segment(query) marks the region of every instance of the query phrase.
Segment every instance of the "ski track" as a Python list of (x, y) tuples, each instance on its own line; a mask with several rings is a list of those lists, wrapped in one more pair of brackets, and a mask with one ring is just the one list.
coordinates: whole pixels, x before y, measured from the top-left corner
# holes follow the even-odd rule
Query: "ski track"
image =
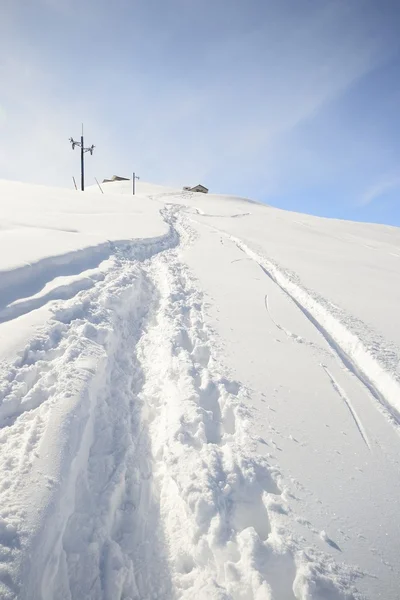
[[(400, 434), (400, 383), (392, 373), (385, 369), (385, 365), (375, 358), (364, 345), (361, 339), (346, 327), (346, 323), (341, 322), (307, 291), (294, 281), (292, 277), (269, 258), (257, 253), (238, 238), (218, 229), (213, 228), (230, 240), (244, 253), (258, 264), (265, 275), (275, 283), (291, 300), (324, 338), (333, 352), (340, 360), (346, 369), (356, 376), (369, 395), (377, 401), (380, 410)], [(290, 332), (286, 332), (289, 338), (297, 338)], [(266, 302), (266, 309), (269, 310)]]
[(330, 354), (326, 349), (303, 337), (295, 333), (290, 331), (276, 321), (272, 315), (270, 310), (268, 294), (264, 295), (264, 304), (268, 315), (272, 322), (278, 330), (285, 334), (288, 339), (296, 343), (307, 346), (317, 351), (318, 355), (324, 354), (325, 355)]
[(338, 394), (340, 396), (347, 407), (358, 430), (361, 437), (369, 450), (372, 450), (367, 435), (359, 417), (358, 416), (350, 400), (343, 389), (334, 377), (326, 365), (322, 364), (321, 365), (331, 382), (333, 387)]
[[(229, 375), (221, 361), (218, 338), (206, 324), (203, 292), (180, 257), (180, 247), (190, 243), (194, 235), (177, 206), (172, 205), (161, 211), (171, 230), (159, 239), (120, 245), (99, 258), (110, 261), (99, 280), (92, 280), (89, 288), (70, 290), (72, 298), (52, 305), (53, 320), (25, 349), (14, 365), (2, 364), (2, 387), (0, 391), (0, 467), (4, 477), (0, 485), (0, 596), (6, 600), (145, 599), (306, 600), (328, 594), (331, 600), (357, 597), (353, 582), (361, 575), (357, 570), (335, 564), (332, 558), (313, 548), (306, 548), (291, 531), (290, 523), (296, 520), (279, 471), (254, 450), (258, 446), (251, 433), (249, 405), (250, 391)], [(356, 422), (355, 413), (342, 395)], [(11, 299), (18, 298), (15, 286)], [(29, 293), (39, 291), (31, 284)]]
[[(371, 446), (364, 428), (361, 421), (356, 412), (348, 396), (342, 387), (325, 364), (319, 363), (327, 375), (335, 391), (343, 401), (349, 412), (364, 443), (365, 443), (369, 450), (371, 450)], [(268, 296), (266, 293), (264, 300), (267, 312), (271, 320), (276, 327), (285, 334), (288, 339), (300, 344), (304, 344), (312, 348), (317, 350), (319, 357), (322, 353), (328, 356), (337, 356), (335, 352), (332, 351), (332, 347), (328, 346), (330, 352), (310, 341), (298, 335), (291, 332), (281, 325), (272, 317), (269, 305)]]

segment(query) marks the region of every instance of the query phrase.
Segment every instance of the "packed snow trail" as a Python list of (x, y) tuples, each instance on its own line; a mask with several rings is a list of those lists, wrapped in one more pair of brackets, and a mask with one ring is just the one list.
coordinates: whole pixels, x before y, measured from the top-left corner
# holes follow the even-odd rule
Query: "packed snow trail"
[[(81, 292), (71, 302), (53, 307), (54, 314), (49, 328), (45, 328), (37, 338), (33, 338), (13, 366), (3, 364), (1, 398), (2, 442), (1, 468), (3, 475), (1, 502), (4, 514), (10, 522), (4, 521), (2, 540), (5, 545), (3, 571), (4, 597), (58, 597), (65, 597), (61, 578), (56, 577), (58, 561), (64, 561), (63, 541), (64, 529), (74, 503), (75, 483), (88, 468), (89, 452), (101, 404), (101, 391), (106, 386), (110, 369), (113, 373), (120, 358), (120, 338), (116, 335), (119, 316), (123, 324), (131, 315), (122, 313), (126, 307), (133, 312), (135, 327), (147, 305), (146, 287), (142, 274), (135, 269), (135, 265), (155, 253), (177, 244), (178, 238), (174, 229), (170, 228), (169, 232), (162, 238), (135, 243), (119, 250), (104, 268), (105, 276), (88, 291)], [(111, 458), (118, 449), (111, 444)]]
[[(0, 591), (4, 599), (114, 599), (335, 600), (367, 598), (396, 600), (399, 576), (397, 559), (398, 523), (396, 505), (399, 492), (399, 438), (393, 397), (373, 379), (377, 371), (358, 361), (365, 331), (352, 355), (341, 333), (354, 324), (350, 317), (338, 321), (340, 310), (331, 305), (332, 336), (323, 319), (329, 303), (290, 272), (271, 252), (249, 239), (258, 207), (237, 199), (220, 200), (218, 206), (190, 194), (149, 189), (147, 197), (136, 198), (132, 210), (121, 199), (119, 207), (142, 215), (148, 238), (126, 242), (126, 224), (112, 243), (99, 239), (96, 246), (78, 247), (51, 260), (44, 255), (18, 278), (11, 268), (0, 315), (0, 351), (9, 335), (17, 332), (12, 345), (28, 339), (12, 361), (12, 351), (1, 362), (0, 449)], [(383, 344), (372, 357), (379, 363)], [(235, 231), (242, 221), (243, 238)], [(157, 221), (146, 221), (147, 215), (157, 215)]]
[[(337, 589), (337, 598), (357, 573), (342, 568), (342, 575), (330, 576), (331, 558), (300, 553), (294, 538), (282, 534), (283, 523), (290, 511), (283, 487), (279, 487), (279, 472), (250, 449), (255, 442), (246, 424), (248, 391), (226, 375), (213, 355), (216, 343), (204, 322), (203, 294), (174, 249), (146, 260), (149, 248), (138, 253), (134, 247), (117, 255), (102, 282), (56, 310), (47, 343), (30, 349), (18, 373), (18, 381), (10, 382), (13, 398), (5, 420), (3, 443), (12, 449), (14, 429), (27, 440), (19, 464), (6, 465), (12, 482), (2, 499), (13, 521), (20, 519), (19, 529), (5, 523), (2, 541), (9, 543), (2, 577), (3, 597), (36, 598), (233, 598), (307, 598), (309, 587)], [(179, 237), (173, 228), (166, 243), (173, 246)], [(50, 411), (50, 427), (44, 427), (44, 416)], [(14, 572), (6, 567), (14, 553)], [(28, 500), (34, 489), (40, 498)], [(40, 519), (29, 511), (40, 509)], [(140, 253), (145, 261), (134, 260)]]

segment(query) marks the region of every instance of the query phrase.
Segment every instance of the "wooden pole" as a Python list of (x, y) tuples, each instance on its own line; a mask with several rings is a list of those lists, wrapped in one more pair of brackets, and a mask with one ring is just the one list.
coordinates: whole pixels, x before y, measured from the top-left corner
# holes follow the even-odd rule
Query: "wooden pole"
[(101, 187), (96, 177), (95, 176), (95, 180), (102, 194), (104, 194), (104, 192)]

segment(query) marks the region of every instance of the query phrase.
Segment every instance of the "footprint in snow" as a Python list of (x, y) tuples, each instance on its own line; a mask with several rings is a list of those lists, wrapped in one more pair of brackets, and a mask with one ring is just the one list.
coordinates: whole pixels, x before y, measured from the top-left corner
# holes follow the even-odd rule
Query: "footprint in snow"
[(324, 530), (322, 530), (319, 535), (320, 535), (320, 538), (332, 547), (337, 550), (341, 552), (342, 552), (341, 548), (330, 538)]

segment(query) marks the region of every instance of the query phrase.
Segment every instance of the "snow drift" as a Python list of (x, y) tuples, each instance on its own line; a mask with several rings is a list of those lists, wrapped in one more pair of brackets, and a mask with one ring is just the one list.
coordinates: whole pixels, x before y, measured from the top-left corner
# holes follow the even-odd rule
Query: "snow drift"
[(108, 183), (103, 196), (94, 188), (82, 193), (4, 182), (0, 184), (0, 370), (0, 586), (2, 598), (69, 599), (211, 598), (241, 600), (397, 598), (399, 575), (397, 553), (399, 530), (396, 505), (399, 492), (399, 382), (400, 330), (398, 326), (400, 234), (397, 228), (322, 219), (283, 211), (238, 198), (190, 193), (139, 182), (136, 197), (130, 196), (130, 182)]

